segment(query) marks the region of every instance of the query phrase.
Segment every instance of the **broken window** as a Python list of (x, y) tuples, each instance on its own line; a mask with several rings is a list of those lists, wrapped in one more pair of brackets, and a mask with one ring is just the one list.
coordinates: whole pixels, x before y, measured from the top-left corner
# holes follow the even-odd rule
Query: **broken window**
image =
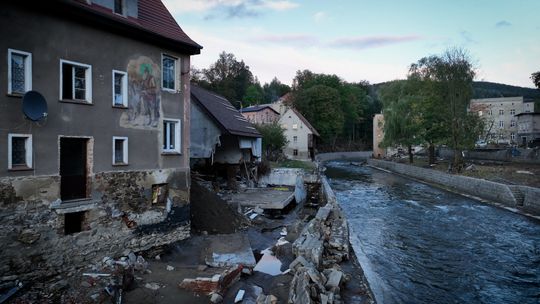
[(152, 185), (152, 204), (165, 204), (167, 200), (168, 194), (168, 184), (164, 183), (162, 184), (156, 184)]
[(120, 107), (128, 107), (127, 96), (127, 73), (113, 70), (113, 106)]
[(91, 102), (91, 66), (84, 64), (61, 60), (61, 100), (71, 100)]
[(31, 53), (8, 49), (8, 94), (23, 94), (31, 89)]
[(180, 140), (180, 120), (172, 119), (163, 119), (163, 152), (169, 152), (180, 153), (181, 149)]
[(8, 134), (8, 155), (9, 153), (8, 169), (17, 169), (32, 168), (32, 135), (20, 134)]
[(113, 137), (113, 165), (127, 165), (128, 163), (128, 138), (126, 137)]
[(176, 73), (175, 74), (177, 58), (172, 57), (167, 55), (163, 55), (162, 58), (162, 85), (163, 89), (175, 91), (176, 89), (176, 81), (175, 77)]
[(64, 234), (66, 235), (81, 232), (83, 229), (83, 225), (85, 214), (84, 210), (81, 212), (66, 213), (64, 219)]

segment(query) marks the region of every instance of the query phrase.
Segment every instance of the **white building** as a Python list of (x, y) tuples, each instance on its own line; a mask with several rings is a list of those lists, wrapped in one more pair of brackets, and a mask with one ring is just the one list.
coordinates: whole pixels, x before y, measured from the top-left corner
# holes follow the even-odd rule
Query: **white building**
[(523, 113), (534, 113), (534, 102), (525, 100), (523, 97), (504, 97), (502, 98), (495, 98), (473, 99), (470, 104), (470, 111), (475, 112), (485, 120), (485, 131), (482, 137), (493, 143), (517, 144), (519, 140), (517, 136), (518, 130), (516, 115)]
[(281, 116), (279, 123), (285, 131), (284, 132), (288, 142), (283, 152), (287, 157), (291, 159), (306, 160), (313, 159), (315, 155), (315, 144), (316, 140), (315, 137), (319, 137), (319, 134), (307, 120), (303, 115), (293, 108), (288, 108)]

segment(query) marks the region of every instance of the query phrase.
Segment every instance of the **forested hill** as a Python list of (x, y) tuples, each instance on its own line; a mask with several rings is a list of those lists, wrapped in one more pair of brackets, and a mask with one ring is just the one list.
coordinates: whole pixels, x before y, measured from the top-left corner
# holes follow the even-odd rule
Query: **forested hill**
[(505, 97), (509, 97), (522, 96), (528, 99), (540, 99), (540, 90), (537, 89), (521, 87), (503, 84), (490, 82), (478, 81), (473, 83), (474, 93), (474, 98), (484, 98)]

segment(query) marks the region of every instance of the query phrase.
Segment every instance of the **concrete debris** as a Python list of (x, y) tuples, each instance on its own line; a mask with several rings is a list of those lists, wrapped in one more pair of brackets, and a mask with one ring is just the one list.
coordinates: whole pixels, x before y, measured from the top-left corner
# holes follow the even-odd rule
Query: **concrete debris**
[(112, 275), (108, 273), (84, 273), (82, 275), (84, 276), (88, 276), (94, 278), (94, 279), (100, 277), (109, 277)]
[(153, 290), (157, 290), (161, 288), (161, 285), (157, 283), (153, 282), (149, 282), (144, 285), (145, 288)]
[(316, 219), (323, 221), (323, 222), (326, 221), (329, 216), (331, 211), (332, 211), (332, 207), (329, 205), (324, 206), (326, 207), (319, 208), (319, 209), (316, 215)]
[(534, 174), (534, 173), (530, 171), (522, 170), (517, 170), (516, 173), (521, 174), (535, 175)]
[(268, 295), (260, 294), (257, 299), (256, 302), (256, 304), (277, 304), (278, 302), (278, 298), (273, 295)]
[(342, 283), (343, 276), (343, 272), (342, 272), (338, 270), (331, 270), (327, 281), (325, 287), (330, 290), (331, 290), (334, 288), (339, 288), (341, 281)]
[(465, 168), (466, 171), (477, 171), (476, 166), (473, 164), (470, 165)]
[(210, 297), (210, 302), (213, 303), (221, 303), (223, 301), (223, 297), (218, 293), (217, 292), (213, 292)]
[(240, 289), (237, 294), (234, 300), (234, 303), (238, 303), (242, 301), (245, 293), (245, 290)]
[(284, 226), (280, 233), (281, 236), (287, 236), (288, 232), (287, 233), (287, 228), (285, 227)]
[(179, 287), (191, 291), (210, 295), (212, 293), (218, 293), (223, 294), (228, 288), (239, 280), (242, 273), (243, 268), (242, 264), (237, 267), (225, 271), (221, 274), (217, 274), (212, 277), (200, 277), (193, 279), (184, 279), (179, 285)]
[(229, 235), (220, 235), (212, 236), (205, 256), (205, 262), (208, 266), (215, 267), (233, 267), (239, 265), (252, 268), (257, 264), (247, 235), (243, 234), (231, 234)]
[(39, 240), (41, 235), (41, 234), (36, 231), (32, 229), (23, 229), (19, 234), (17, 240), (25, 244), (32, 244)]
[(166, 269), (167, 271), (171, 271), (175, 270), (175, 267), (168, 265), (167, 264)]

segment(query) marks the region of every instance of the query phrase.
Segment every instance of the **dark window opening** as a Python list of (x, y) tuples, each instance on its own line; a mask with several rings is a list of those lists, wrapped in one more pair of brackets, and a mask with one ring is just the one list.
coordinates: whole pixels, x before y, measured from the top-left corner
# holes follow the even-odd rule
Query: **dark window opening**
[(65, 214), (64, 223), (64, 234), (66, 235), (81, 232), (83, 229), (83, 225), (85, 213), (84, 211), (82, 212), (67, 213)]
[(12, 166), (25, 166), (27, 165), (26, 156), (26, 141), (27, 139), (23, 137), (12, 137)]
[(114, 3), (114, 13), (123, 15), (123, 0), (115, 0)]
[(87, 68), (82, 66), (75, 65), (67, 63), (62, 63), (62, 99), (67, 100), (81, 100), (85, 101), (88, 99), (87, 96)]
[(296, 156), (298, 156), (298, 150), (296, 149), (293, 150), (293, 155)]
[(166, 183), (162, 184), (156, 184), (152, 185), (152, 204), (165, 204), (167, 200), (168, 194), (168, 185), (169, 184)]
[(81, 138), (60, 138), (60, 153), (61, 199), (65, 200), (82, 199), (87, 197), (87, 139)]

